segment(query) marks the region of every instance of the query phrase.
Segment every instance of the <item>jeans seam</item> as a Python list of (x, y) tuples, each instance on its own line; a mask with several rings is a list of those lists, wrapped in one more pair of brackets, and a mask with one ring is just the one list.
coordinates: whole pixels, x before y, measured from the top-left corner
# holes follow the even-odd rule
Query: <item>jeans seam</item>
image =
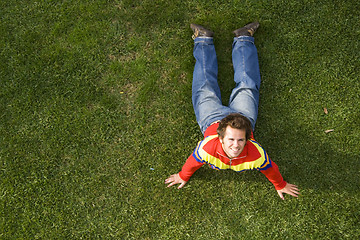
[(208, 81), (206, 73), (206, 68), (205, 70), (206, 66), (206, 62), (205, 64), (206, 59), (205, 58), (205, 54), (204, 45), (201, 45), (202, 55), (202, 59), (203, 57), (202, 62), (203, 66), (202, 64), (202, 70), (204, 75), (205, 83), (208, 83)]

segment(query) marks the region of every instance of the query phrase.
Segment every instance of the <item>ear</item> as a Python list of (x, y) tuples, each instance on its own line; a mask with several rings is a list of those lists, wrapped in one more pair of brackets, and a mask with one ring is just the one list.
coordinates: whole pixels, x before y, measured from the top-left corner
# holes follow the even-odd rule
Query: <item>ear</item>
[(219, 134), (218, 137), (221, 144), (223, 144), (223, 136), (222, 138)]

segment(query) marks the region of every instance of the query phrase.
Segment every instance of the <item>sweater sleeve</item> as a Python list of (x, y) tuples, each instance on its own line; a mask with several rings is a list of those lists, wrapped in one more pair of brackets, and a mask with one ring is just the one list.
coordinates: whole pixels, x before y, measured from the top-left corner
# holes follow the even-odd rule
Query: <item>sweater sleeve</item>
[(268, 179), (275, 187), (276, 190), (280, 190), (284, 188), (286, 186), (287, 182), (283, 180), (283, 178), (279, 171), (278, 166), (274, 163), (276, 162), (271, 161), (271, 165), (273, 165), (265, 170), (260, 170)]
[(200, 162), (199, 162), (194, 158), (192, 154), (188, 157), (188, 158), (183, 166), (181, 171), (179, 173), (180, 178), (185, 181), (189, 181), (190, 178), (194, 173), (197, 170), (202, 166), (205, 164)]

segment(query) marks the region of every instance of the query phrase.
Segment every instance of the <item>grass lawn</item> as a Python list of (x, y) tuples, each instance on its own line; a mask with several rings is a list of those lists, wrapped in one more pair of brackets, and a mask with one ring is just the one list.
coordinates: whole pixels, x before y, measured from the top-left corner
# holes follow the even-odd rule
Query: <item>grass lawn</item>
[[(134, 0), (52, 1), (17, 1), (3, 0), (0, 6), (0, 239), (360, 239), (360, 108), (360, 68), (360, 2), (351, 0), (227, 1)], [(239, 174), (228, 171), (215, 171), (205, 166), (198, 170), (183, 189), (166, 188), (164, 182), (169, 175), (178, 172), (202, 136), (195, 119), (191, 102), (191, 85), (194, 62), (190, 23), (202, 24), (214, 30), (219, 67), (219, 83), (222, 90), (223, 102), (227, 103), (233, 84), (233, 73), (231, 59), (232, 30), (257, 19), (261, 25), (255, 36), (262, 78), (259, 115), (254, 136), (278, 165), (285, 180), (299, 186), (302, 194), (298, 199), (288, 196), (282, 201), (269, 181), (260, 172), (252, 171)]]

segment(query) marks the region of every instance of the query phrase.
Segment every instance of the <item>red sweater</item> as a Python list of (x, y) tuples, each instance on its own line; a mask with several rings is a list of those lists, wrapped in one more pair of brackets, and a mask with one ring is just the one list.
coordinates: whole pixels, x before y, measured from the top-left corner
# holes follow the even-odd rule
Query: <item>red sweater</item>
[(179, 174), (182, 180), (188, 181), (193, 174), (197, 170), (206, 163), (210, 165), (212, 168), (220, 170), (231, 169), (235, 171), (240, 172), (247, 170), (254, 169), (258, 170), (263, 173), (274, 186), (276, 190), (281, 190), (287, 184), (283, 179), (276, 164), (268, 156), (264, 149), (254, 140), (253, 135), (247, 142), (242, 152), (238, 157), (230, 159), (224, 151), (221, 144), (216, 131), (219, 123), (215, 123), (208, 127), (204, 135), (204, 139), (199, 142), (193, 153), (188, 158)]

